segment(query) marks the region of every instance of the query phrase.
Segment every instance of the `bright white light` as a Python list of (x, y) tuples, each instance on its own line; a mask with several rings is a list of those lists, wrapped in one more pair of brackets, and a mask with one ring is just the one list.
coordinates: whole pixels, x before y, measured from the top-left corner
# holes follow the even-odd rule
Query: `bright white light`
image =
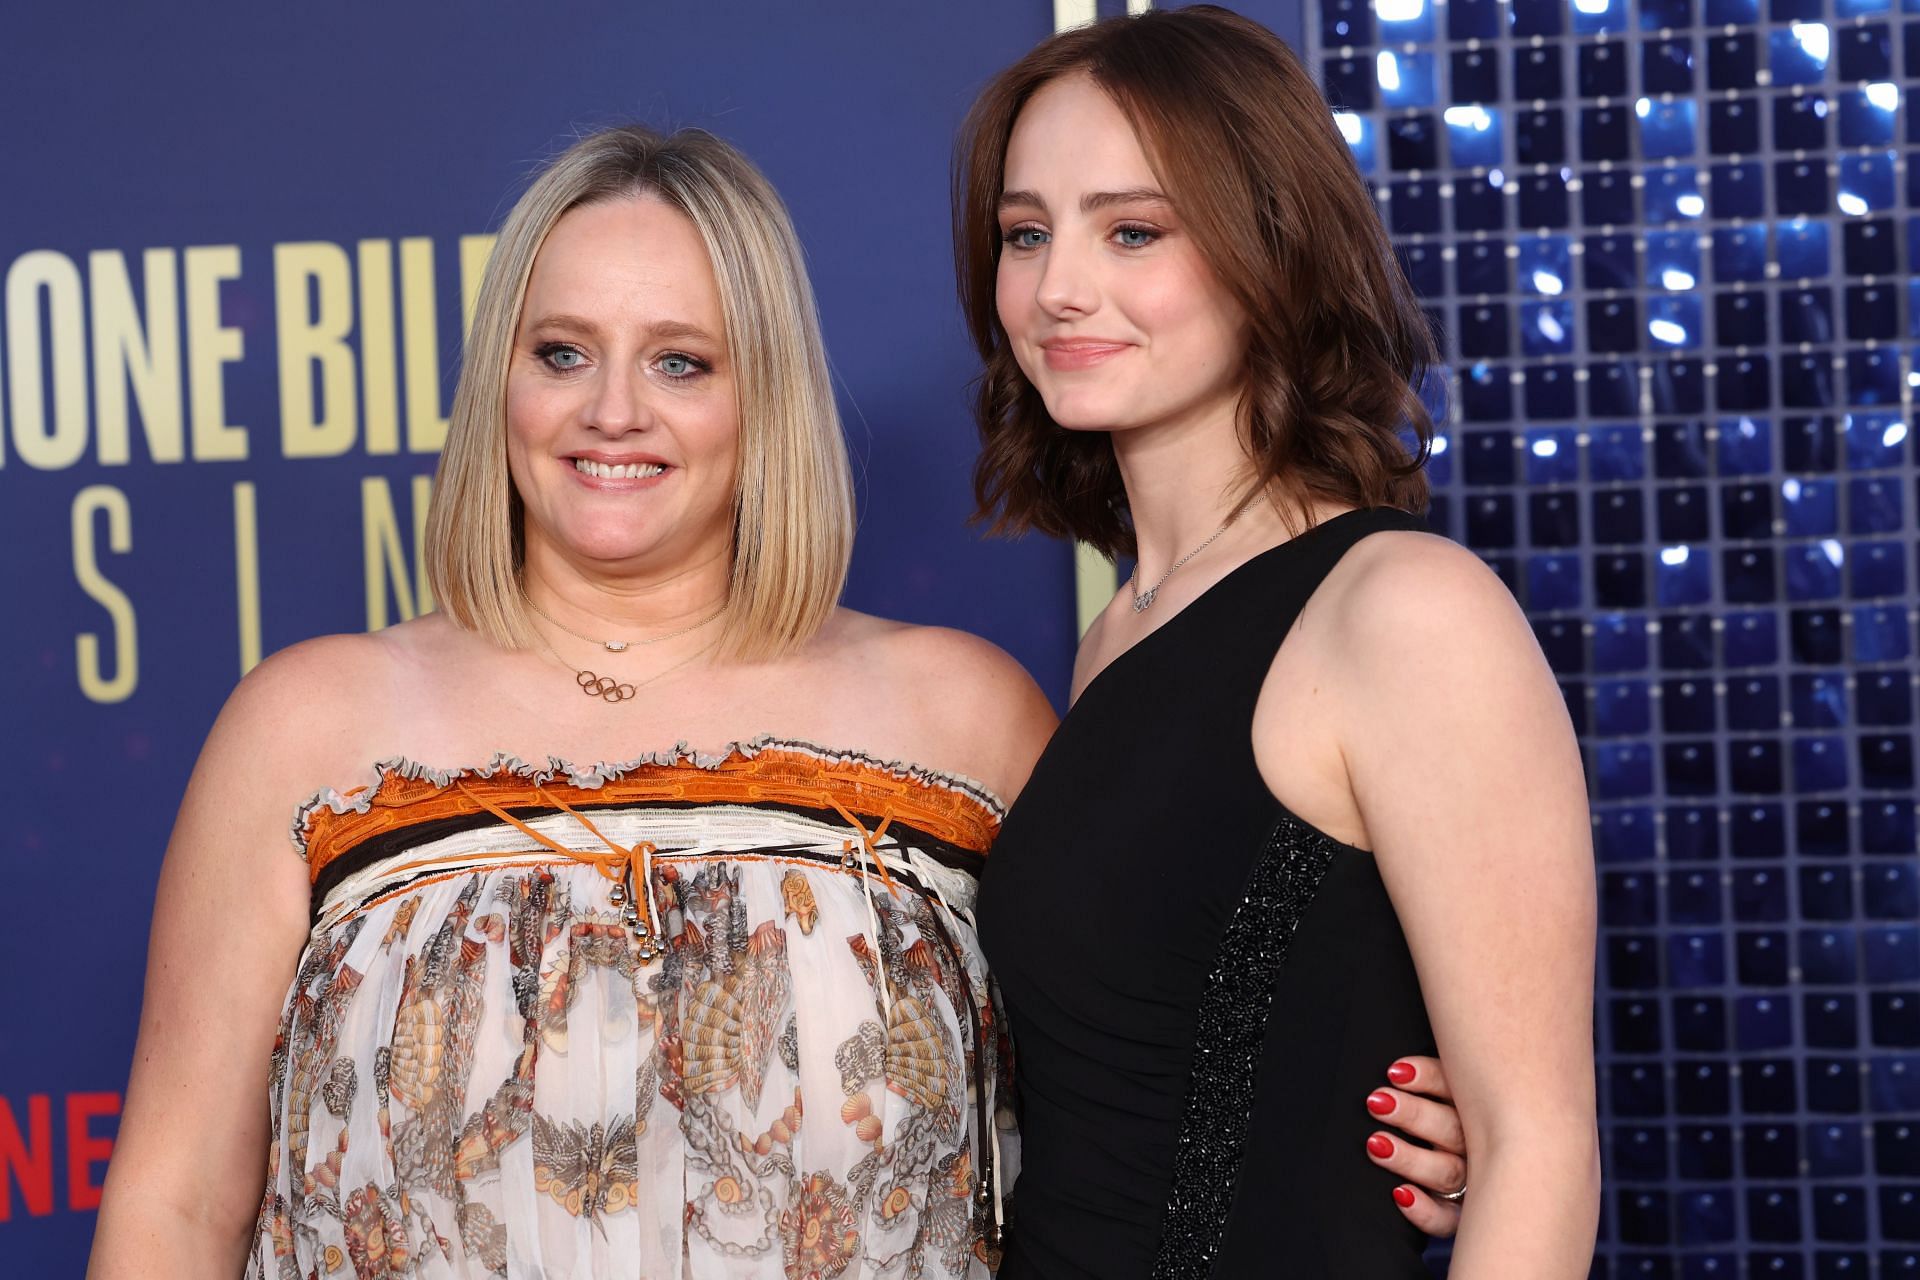
[(1655, 319), (1649, 322), (1649, 333), (1657, 341), (1675, 345), (1685, 342), (1687, 336), (1686, 329), (1676, 322), (1668, 319)]
[(1824, 119), (1828, 115), (1829, 109), (1827, 101), (1823, 98), (1815, 98), (1813, 104), (1812, 109), (1817, 118)]
[(1830, 33), (1827, 25), (1815, 23), (1794, 23), (1790, 28), (1792, 35), (1811, 59), (1824, 66), (1829, 56), (1830, 48)]
[(1489, 170), (1488, 176), (1488, 181), (1490, 186), (1497, 189), (1504, 187), (1504, 174), (1499, 168)]
[(1869, 83), (1864, 90), (1867, 100), (1874, 106), (1884, 112), (1891, 113), (1898, 109), (1900, 98), (1899, 88), (1895, 84), (1883, 82)]
[(1684, 564), (1688, 561), (1690, 553), (1689, 547), (1682, 545), (1661, 548), (1659, 555), (1662, 563), (1669, 566), (1678, 566)]
[(1430, 451), (1430, 456), (1438, 456), (1447, 452), (1449, 445), (1448, 437), (1444, 435), (1436, 435), (1433, 439)]
[(1473, 129), (1477, 132), (1484, 132), (1492, 126), (1493, 121), (1491, 116), (1484, 108), (1477, 106), (1457, 106), (1446, 109), (1443, 114), (1444, 121), (1450, 126)]
[(1676, 202), (1676, 208), (1683, 216), (1692, 217), (1700, 217), (1705, 211), (1705, 202), (1703, 197), (1697, 194), (1688, 194), (1680, 197)]
[(1910, 387), (1920, 388), (1920, 369), (1909, 373), (1907, 379)]
[(1802, 491), (1801, 483), (1797, 479), (1789, 478), (1782, 482), (1782, 495), (1789, 503), (1798, 501)]
[(1426, 7), (1426, 0), (1377, 0), (1374, 10), (1381, 21), (1393, 23), (1413, 21), (1422, 15)]
[(1351, 146), (1356, 146), (1361, 142), (1363, 135), (1363, 121), (1356, 115), (1349, 112), (1334, 112), (1334, 119), (1341, 136)]
[(1844, 561), (1844, 548), (1838, 540), (1827, 539), (1820, 543), (1821, 549), (1830, 563), (1837, 567), (1841, 566)]
[(1897, 446), (1905, 440), (1908, 434), (1908, 428), (1905, 423), (1897, 422), (1887, 427), (1883, 435), (1883, 447), (1891, 448)]
[(1694, 276), (1686, 271), (1674, 268), (1664, 268), (1662, 274), (1662, 284), (1669, 290), (1681, 291), (1693, 289), (1696, 282)]
[(1556, 456), (1558, 451), (1558, 444), (1556, 440), (1549, 438), (1534, 441), (1531, 446), (1531, 451), (1536, 457), (1549, 458)]
[(1860, 196), (1851, 192), (1841, 191), (1836, 199), (1841, 212), (1852, 215), (1863, 215), (1869, 211), (1869, 207), (1866, 201)]
[(1591, 15), (1605, 15), (1611, 6), (1611, 0), (1574, 0), (1574, 8), (1581, 13)]
[(1532, 282), (1537, 293), (1548, 296), (1557, 296), (1563, 292), (1564, 284), (1560, 277), (1544, 269), (1535, 269), (1532, 278)]
[(1636, 115), (1641, 118), (1646, 118), (1650, 113), (1652, 105), (1651, 100), (1645, 96), (1636, 101), (1635, 108)]
[(1566, 336), (1564, 328), (1551, 311), (1543, 310), (1539, 313), (1537, 320), (1537, 329), (1552, 342), (1558, 343), (1564, 340)]
[(1397, 91), (1401, 86), (1401, 81), (1397, 58), (1391, 51), (1380, 51), (1377, 56), (1377, 78), (1382, 91)]

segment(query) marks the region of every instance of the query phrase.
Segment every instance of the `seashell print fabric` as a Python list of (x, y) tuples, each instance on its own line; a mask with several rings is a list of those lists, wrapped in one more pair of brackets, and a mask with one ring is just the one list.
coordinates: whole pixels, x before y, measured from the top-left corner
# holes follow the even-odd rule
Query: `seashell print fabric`
[[(270, 1075), (273, 1145), (247, 1276), (283, 1280), (332, 1277), (878, 1278), (987, 1276), (994, 1177), (1004, 1191), (1017, 1165), (1017, 1138), (1001, 1120), (1008, 1061), (971, 921), (973, 886), (1001, 811), (991, 795), (964, 780), (766, 738), (705, 759), (680, 752), (592, 770), (500, 760), (473, 772), (436, 772), (394, 761), (360, 792), (327, 794), (303, 809), (294, 834), (315, 878), (315, 925), (287, 999)], [(635, 854), (626, 879), (609, 849)], [(665, 947), (645, 945), (647, 920)]]

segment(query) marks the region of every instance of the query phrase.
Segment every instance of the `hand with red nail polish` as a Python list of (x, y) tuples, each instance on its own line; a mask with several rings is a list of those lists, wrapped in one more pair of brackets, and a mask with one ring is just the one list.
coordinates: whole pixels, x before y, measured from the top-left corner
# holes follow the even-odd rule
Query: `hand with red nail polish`
[(1375, 1091), (1365, 1099), (1369, 1114), (1393, 1126), (1392, 1134), (1377, 1132), (1367, 1139), (1368, 1158), (1398, 1181), (1411, 1199), (1402, 1208), (1406, 1219), (1431, 1237), (1452, 1237), (1458, 1229), (1461, 1213), (1459, 1205), (1435, 1198), (1469, 1182), (1464, 1134), (1444, 1064), (1437, 1058), (1409, 1055), (1389, 1063), (1383, 1073), (1392, 1086)]
[(1411, 1208), (1415, 1201), (1415, 1194), (1410, 1187), (1401, 1186), (1394, 1189), (1392, 1194), (1395, 1201), (1402, 1209)]

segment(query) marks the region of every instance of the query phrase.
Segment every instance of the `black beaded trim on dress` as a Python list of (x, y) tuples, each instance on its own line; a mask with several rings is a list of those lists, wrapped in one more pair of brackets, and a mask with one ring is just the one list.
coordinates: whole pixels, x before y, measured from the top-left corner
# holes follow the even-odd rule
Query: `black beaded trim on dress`
[(1342, 844), (1285, 813), (1272, 832), (1225, 932), (1198, 1011), (1195, 1056), (1174, 1163), (1172, 1185), (1153, 1273), (1154, 1280), (1199, 1280), (1210, 1275), (1226, 1229), (1253, 1109), (1252, 1102), (1278, 975), (1296, 930)]

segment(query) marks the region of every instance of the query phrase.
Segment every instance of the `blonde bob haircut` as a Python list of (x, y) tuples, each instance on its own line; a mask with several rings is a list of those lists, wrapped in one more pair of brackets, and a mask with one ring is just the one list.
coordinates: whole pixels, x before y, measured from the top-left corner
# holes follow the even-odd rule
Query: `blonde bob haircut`
[(507, 470), (506, 406), (508, 372), (532, 264), (547, 235), (566, 212), (581, 206), (642, 194), (657, 197), (690, 219), (706, 244), (721, 299), (740, 421), (729, 604), (717, 648), (720, 656), (750, 660), (790, 653), (817, 633), (837, 603), (846, 579), (854, 526), (851, 472), (827, 368), (814, 297), (787, 209), (769, 182), (738, 150), (705, 131), (688, 129), (665, 136), (640, 126), (599, 131), (574, 142), (543, 171), (512, 209), (499, 233), (479, 291), (427, 523), (426, 571), (435, 599), (458, 624), (510, 649), (539, 644), (523, 594), (524, 512)]

